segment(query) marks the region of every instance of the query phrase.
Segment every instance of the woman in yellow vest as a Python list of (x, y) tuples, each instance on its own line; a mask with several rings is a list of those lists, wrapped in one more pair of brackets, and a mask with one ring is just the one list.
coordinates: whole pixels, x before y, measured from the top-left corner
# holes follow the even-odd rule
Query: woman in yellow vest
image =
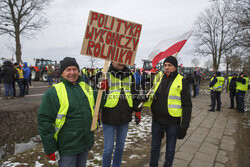
[(237, 112), (245, 112), (244, 98), (246, 91), (247, 93), (248, 88), (248, 84), (249, 80), (247, 76), (246, 76), (243, 71), (236, 80), (236, 98), (237, 108)]
[(177, 138), (182, 139), (185, 137), (189, 124), (191, 116), (192, 107), (191, 96), (189, 90), (188, 81), (181, 76), (177, 71), (178, 63), (176, 58), (172, 56), (168, 56), (164, 61), (164, 73), (160, 72), (156, 75), (153, 83), (156, 83), (156, 85), (152, 91), (148, 101), (143, 105), (150, 107), (152, 112), (152, 133), (151, 150), (150, 167), (158, 166), (159, 154), (160, 156), (161, 143), (165, 133), (166, 133), (166, 146), (165, 159), (164, 166), (172, 166), (174, 158)]
[(39, 133), (42, 139), (45, 153), (50, 160), (56, 160), (56, 152), (59, 152), (60, 158), (58, 162), (60, 167), (85, 167), (86, 165), (88, 153), (89, 149), (94, 145), (94, 135), (92, 131), (90, 131), (92, 122), (92, 118), (94, 110), (95, 101), (95, 97), (92, 87), (85, 83), (79, 75), (79, 66), (74, 58), (67, 57), (62, 61), (60, 66), (61, 82), (54, 85), (44, 94), (38, 113), (38, 121)]

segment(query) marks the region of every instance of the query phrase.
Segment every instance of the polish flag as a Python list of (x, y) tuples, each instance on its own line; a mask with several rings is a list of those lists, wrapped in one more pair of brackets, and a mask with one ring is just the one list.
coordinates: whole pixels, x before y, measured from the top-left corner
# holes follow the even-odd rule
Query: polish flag
[(186, 42), (191, 35), (192, 33), (192, 31), (190, 31), (180, 36), (175, 38), (169, 39), (164, 40), (158, 43), (154, 49), (150, 54), (149, 56), (149, 60), (152, 60), (152, 66), (154, 67), (156, 66), (158, 62), (167, 57), (170, 56), (177, 54), (179, 52)]

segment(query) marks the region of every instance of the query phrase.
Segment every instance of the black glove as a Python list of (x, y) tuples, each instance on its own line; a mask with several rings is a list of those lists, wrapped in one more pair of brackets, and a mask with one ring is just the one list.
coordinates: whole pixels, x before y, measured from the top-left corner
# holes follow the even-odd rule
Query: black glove
[(178, 139), (182, 139), (186, 136), (187, 130), (187, 128), (184, 128), (180, 127), (178, 134)]

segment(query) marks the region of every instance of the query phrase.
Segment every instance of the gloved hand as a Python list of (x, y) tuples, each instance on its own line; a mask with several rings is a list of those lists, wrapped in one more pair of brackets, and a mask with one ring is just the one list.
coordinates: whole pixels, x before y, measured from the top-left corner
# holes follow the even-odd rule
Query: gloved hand
[(137, 126), (141, 121), (141, 112), (136, 112), (135, 115), (135, 120)]
[(186, 136), (187, 130), (187, 128), (184, 128), (180, 127), (178, 134), (178, 139), (182, 139)]
[(107, 79), (103, 80), (100, 84), (100, 89), (107, 91), (108, 87), (108, 80)]
[(56, 157), (55, 153), (50, 154), (45, 156), (48, 157), (50, 160), (55, 161), (56, 161)]

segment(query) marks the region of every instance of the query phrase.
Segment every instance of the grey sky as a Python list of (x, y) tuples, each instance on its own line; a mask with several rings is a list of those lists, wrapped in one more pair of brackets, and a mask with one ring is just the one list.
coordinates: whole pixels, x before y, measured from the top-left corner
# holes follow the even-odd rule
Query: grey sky
[[(188, 31), (191, 30), (194, 22), (202, 11), (209, 5), (209, 0), (54, 0), (45, 12), (48, 18), (50, 23), (45, 30), (39, 32), (35, 39), (23, 39), (22, 42), (23, 52), (23, 61), (34, 64), (33, 58), (47, 58), (55, 60), (60, 60), (67, 56), (76, 58), (81, 68), (85, 66), (89, 67), (90, 65), (87, 56), (80, 55), (80, 51), (89, 13), (90, 10), (142, 24), (142, 30), (135, 63), (140, 67), (141, 65), (141, 59), (146, 59), (157, 43), (162, 40), (179, 36)], [(178, 55), (181, 59), (181, 63), (185, 66), (191, 66), (191, 61), (193, 57), (192, 36)], [(6, 47), (11, 41), (8, 37), (0, 36), (0, 57), (4, 57), (11, 58), (12, 54)], [(99, 67), (103, 67), (104, 60), (100, 60), (95, 64)]]

